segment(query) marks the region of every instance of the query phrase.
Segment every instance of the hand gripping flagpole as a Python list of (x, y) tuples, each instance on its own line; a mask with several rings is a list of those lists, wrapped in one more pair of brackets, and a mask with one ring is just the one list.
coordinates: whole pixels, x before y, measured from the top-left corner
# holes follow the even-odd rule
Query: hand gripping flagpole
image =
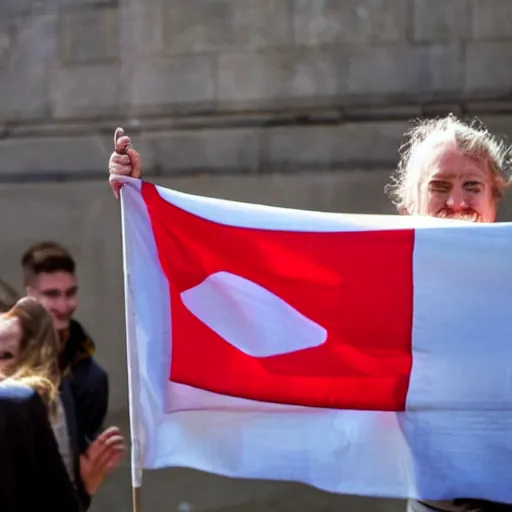
[(132, 293), (130, 281), (130, 270), (128, 266), (129, 254), (132, 249), (130, 238), (127, 234), (124, 195), (124, 187), (120, 191), (121, 215), (122, 241), (125, 306), (126, 342), (129, 407), (131, 443), (131, 465), (132, 487), (132, 500), (133, 512), (141, 512), (142, 461), (141, 446), (139, 437), (140, 433), (139, 411), (140, 397), (138, 365), (134, 315), (132, 308)]

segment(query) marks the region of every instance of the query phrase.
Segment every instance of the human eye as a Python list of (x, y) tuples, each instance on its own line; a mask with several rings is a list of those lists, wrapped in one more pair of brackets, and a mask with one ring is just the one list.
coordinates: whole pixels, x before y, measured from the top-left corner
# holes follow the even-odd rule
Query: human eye
[(57, 290), (47, 290), (42, 292), (43, 293), (41, 294), (50, 299), (55, 299), (59, 298), (60, 294), (61, 293)]
[(481, 192), (482, 190), (482, 185), (480, 182), (476, 181), (469, 181), (464, 183), (464, 188), (469, 191), (476, 194)]
[(449, 192), (450, 188), (450, 184), (449, 183), (437, 180), (434, 180), (429, 183), (429, 189), (434, 192), (439, 192), (444, 193)]
[(14, 355), (12, 352), (6, 351), (0, 351), (0, 360), (10, 360), (14, 359)]
[(74, 287), (66, 291), (66, 297), (69, 298), (73, 298), (77, 295), (78, 289), (77, 287)]

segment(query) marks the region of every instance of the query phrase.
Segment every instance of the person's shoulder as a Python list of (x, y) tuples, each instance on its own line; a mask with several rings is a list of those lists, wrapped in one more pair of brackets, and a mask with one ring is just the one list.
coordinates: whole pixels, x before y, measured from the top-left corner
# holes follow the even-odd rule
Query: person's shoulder
[(108, 385), (108, 375), (106, 371), (92, 355), (90, 356), (76, 361), (71, 364), (71, 372), (70, 377), (76, 384), (97, 387), (103, 387)]
[(24, 384), (11, 379), (7, 379), (0, 381), (0, 401), (7, 402), (17, 403), (30, 401), (36, 394), (34, 389)]
[(86, 371), (93, 378), (106, 378), (106, 372), (98, 362), (94, 356), (96, 349), (95, 343), (87, 331), (80, 322), (75, 319), (70, 319), (70, 335), (76, 342), (76, 353), (71, 364), (75, 371), (82, 369)]
[(69, 336), (72, 341), (78, 346), (74, 347), (79, 349), (79, 350), (91, 355), (94, 354), (96, 348), (95, 344), (87, 330), (84, 327), (77, 319), (71, 318), (69, 324)]
[(98, 362), (92, 355), (89, 359), (80, 361), (75, 364), (79, 365), (82, 364), (85, 370), (85, 372), (89, 381), (100, 383), (108, 380), (108, 376), (106, 371)]
[(9, 379), (0, 381), (0, 415), (8, 415), (14, 421), (14, 417), (36, 416), (44, 413), (45, 407), (41, 398), (34, 389), (22, 383)]
[(75, 390), (79, 390), (91, 392), (92, 390), (100, 395), (108, 394), (109, 381), (107, 372), (98, 362), (94, 356), (95, 350), (95, 345), (85, 328), (77, 320), (72, 319), (70, 323), (70, 335), (74, 341), (74, 354), (71, 358), (69, 378)]
[(75, 375), (80, 374), (86, 374), (88, 379), (101, 379), (106, 378), (107, 374), (106, 370), (104, 369), (93, 355), (88, 356), (74, 361), (71, 365), (72, 371)]

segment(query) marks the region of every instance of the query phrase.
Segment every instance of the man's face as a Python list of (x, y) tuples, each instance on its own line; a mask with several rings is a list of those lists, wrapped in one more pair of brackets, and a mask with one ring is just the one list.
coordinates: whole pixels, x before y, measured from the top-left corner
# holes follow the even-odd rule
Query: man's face
[(456, 219), (477, 222), (495, 222), (497, 209), (496, 201), (493, 195), (493, 185), (490, 173), (484, 161), (462, 155), (453, 143), (446, 142), (433, 148), (424, 162), (423, 173), (419, 193), (418, 214), (435, 217)]
[(78, 289), (75, 275), (63, 271), (48, 273), (41, 273), (36, 276), (30, 286), (27, 287), (27, 294), (38, 299), (51, 315), (53, 319), (55, 329), (60, 330), (68, 327), (70, 319), (76, 310), (78, 305), (77, 296)]

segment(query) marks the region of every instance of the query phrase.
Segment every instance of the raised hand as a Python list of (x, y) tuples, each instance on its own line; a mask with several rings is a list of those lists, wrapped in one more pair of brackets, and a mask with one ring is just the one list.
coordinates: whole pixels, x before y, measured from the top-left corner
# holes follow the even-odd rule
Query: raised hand
[(119, 199), (119, 192), (123, 185), (115, 179), (120, 176), (129, 176), (135, 178), (140, 178), (141, 174), (140, 165), (140, 156), (138, 152), (132, 148), (131, 139), (126, 135), (122, 127), (115, 129), (114, 142), (115, 151), (111, 154), (109, 161), (109, 182), (115, 197)]
[(90, 445), (85, 454), (80, 456), (80, 472), (82, 481), (87, 492), (91, 496), (93, 496), (105, 478), (111, 471), (117, 467), (124, 453), (124, 439), (118, 427), (109, 427), (96, 438)]

